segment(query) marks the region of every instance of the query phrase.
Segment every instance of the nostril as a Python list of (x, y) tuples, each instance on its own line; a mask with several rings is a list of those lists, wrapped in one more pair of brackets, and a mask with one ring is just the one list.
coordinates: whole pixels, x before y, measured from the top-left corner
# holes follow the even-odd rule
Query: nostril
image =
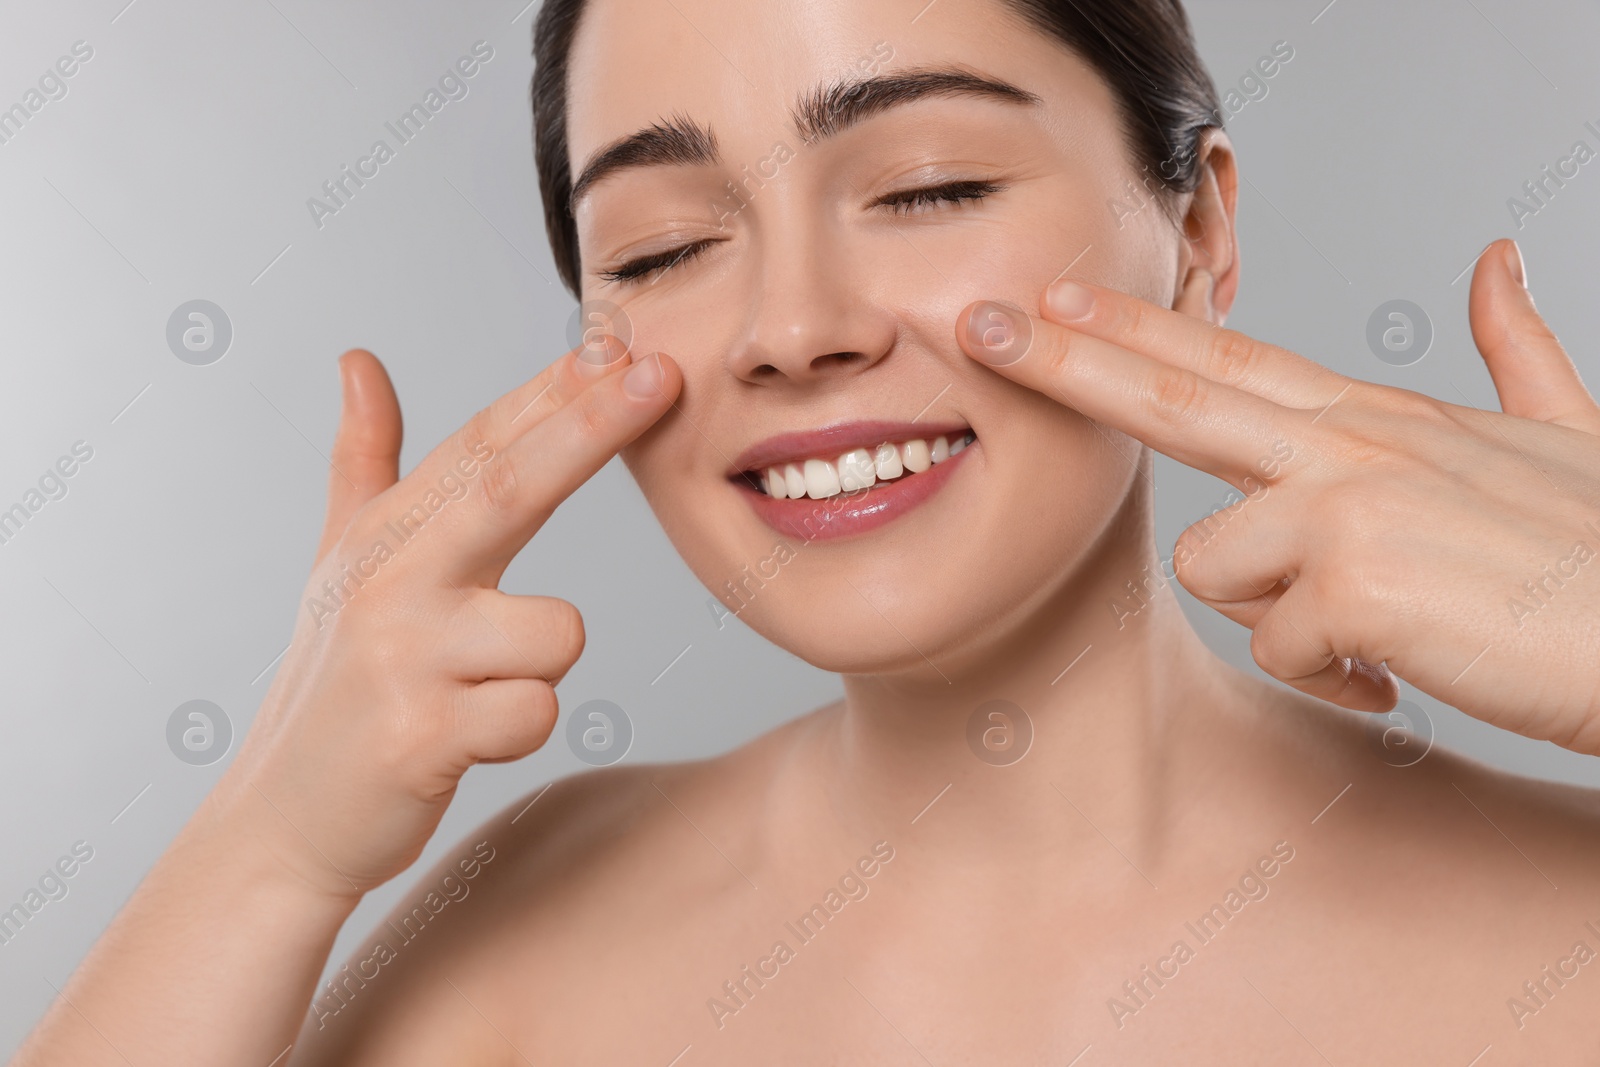
[(816, 357), (811, 361), (811, 365), (814, 370), (823, 370), (828, 363), (833, 362), (847, 365), (865, 358), (863, 353), (857, 352), (836, 352)]

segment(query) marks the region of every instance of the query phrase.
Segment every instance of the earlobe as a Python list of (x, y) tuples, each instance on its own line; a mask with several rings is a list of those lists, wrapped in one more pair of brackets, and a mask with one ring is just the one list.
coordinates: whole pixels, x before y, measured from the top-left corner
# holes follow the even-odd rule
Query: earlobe
[[(1200, 286), (1207, 294), (1201, 311), (1190, 312), (1219, 326), (1223, 324), (1236, 296), (1238, 276), (1238, 252), (1235, 226), (1238, 180), (1235, 156), (1225, 132), (1216, 127), (1203, 132), (1198, 152), (1199, 183), (1189, 202), (1183, 221), (1183, 244), (1179, 300), (1183, 299), (1192, 286)], [(1196, 278), (1197, 272), (1206, 275), (1203, 279)]]
[(1222, 325), (1215, 304), (1215, 277), (1203, 267), (1196, 266), (1189, 268), (1172, 308), (1179, 312), (1218, 325)]

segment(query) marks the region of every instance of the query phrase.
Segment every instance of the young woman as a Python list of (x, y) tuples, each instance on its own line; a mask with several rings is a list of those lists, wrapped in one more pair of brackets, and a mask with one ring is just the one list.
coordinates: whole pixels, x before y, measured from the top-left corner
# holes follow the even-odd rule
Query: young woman
[[(615, 327), (487, 408), (401, 480), (398, 402), (375, 356), (348, 352), (326, 532), (306, 596), (342, 589), (338, 610), (305, 615), (251, 733), (228, 772), (74, 977), (16, 1062), (56, 1064), (1443, 1063), (1590, 1063), (1600, 994), (1600, 805), (1594, 792), (1509, 776), (1441, 750), (1399, 759), (1371, 726), (1397, 699), (1396, 676), (1495, 725), (1600, 752), (1599, 581), (1586, 566), (1600, 544), (1600, 412), (1531, 304), (1516, 246), (1498, 242), (1478, 261), (1472, 324), (1506, 412), (1490, 414), (1343, 378), (1291, 353), (1219, 329), (1242, 281), (1234, 228), (1237, 165), (1177, 0), (861, 0), (855, 3), (548, 0), (539, 22), (534, 106), (545, 213), (563, 277)], [(714, 760), (615, 767), (536, 791), (464, 840), (326, 986), (316, 984), (335, 935), (362, 895), (414, 862), (468, 767), (537, 750), (556, 722), (555, 686), (585, 642), (573, 605), (496, 589), (507, 564), (559, 503), (619, 450), (679, 552), (730, 611), (780, 646), (843, 677), (845, 697)], [(1152, 526), (1151, 448), (1229, 479), (1243, 496), (1161, 557)], [(1173, 578), (1248, 628), (1269, 686), (1226, 666), (1195, 637), (1172, 594)], [(468, 490), (399, 547), (384, 532), (433, 492)]]

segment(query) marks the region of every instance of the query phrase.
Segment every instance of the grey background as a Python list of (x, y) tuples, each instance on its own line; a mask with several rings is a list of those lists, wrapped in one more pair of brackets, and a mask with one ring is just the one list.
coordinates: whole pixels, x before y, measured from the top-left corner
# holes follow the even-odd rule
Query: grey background
[[(1, 509), (14, 502), (80, 438), (95, 455), (0, 554), (0, 668), (4, 681), (0, 791), (0, 910), (13, 904), (80, 838), (96, 855), (0, 954), (0, 1049), (11, 1051), (225, 766), (181, 763), (166, 747), (167, 717), (186, 700), (216, 701), (244, 734), (288, 639), (320, 524), (338, 397), (335, 357), (358, 344), (385, 358), (406, 409), (406, 469), (473, 412), (559, 355), (573, 302), (553, 281), (531, 163), (527, 0), (422, 2), (87, 0), (9, 6), (0, 20), (0, 107), (10, 106), (78, 39), (96, 54), (0, 153)], [(1466, 325), (1467, 267), (1487, 241), (1510, 232), (1521, 240), (1538, 300), (1591, 382), (1599, 382), (1600, 305), (1591, 298), (1600, 207), (1600, 163), (1590, 165), (1518, 233), (1505, 201), (1581, 138), (1600, 148), (1583, 123), (1600, 118), (1593, 51), (1600, 20), (1593, 3), (1496, 0), (1195, 1), (1190, 5), (1209, 67), (1224, 90), (1282, 39), (1297, 55), (1230, 124), (1249, 181), (1240, 200), (1245, 281), (1232, 324), (1311, 355), (1341, 372), (1488, 408), (1497, 405)], [(566, 505), (508, 574), (505, 588), (566, 596), (585, 610), (589, 650), (561, 688), (564, 709), (601, 697), (625, 707), (636, 725), (630, 761), (681, 760), (725, 750), (832, 697), (838, 683), (734, 624), (718, 632), (701, 588), (667, 543), (625, 471), (615, 462)], [(496, 52), (469, 88), (319, 231), (305, 203), (481, 38)], [(472, 770), (421, 865), (494, 811), (547, 780), (583, 769), (558, 733), (528, 761)], [(1600, 762), (1487, 728), (1408, 690), (1431, 715), (1441, 742), (1522, 773), (1600, 785)], [(1412, 299), (1430, 314), (1437, 334), (1428, 357), (1407, 368), (1380, 363), (1364, 342), (1368, 314), (1389, 299)], [(214, 300), (233, 321), (232, 350), (210, 367), (181, 363), (166, 346), (168, 315), (192, 299)], [(1224, 484), (1159, 458), (1162, 546), (1224, 498)], [(340, 961), (411, 884), (420, 867), (371, 895), (347, 927), (332, 960)], [(1247, 631), (1186, 602), (1208, 642), (1251, 670)]]

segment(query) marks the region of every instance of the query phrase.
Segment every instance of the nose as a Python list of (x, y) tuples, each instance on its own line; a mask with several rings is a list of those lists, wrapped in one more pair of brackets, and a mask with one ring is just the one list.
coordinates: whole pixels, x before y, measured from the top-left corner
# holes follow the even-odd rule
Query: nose
[(849, 259), (839, 237), (813, 221), (811, 227), (796, 227), (792, 237), (775, 235), (770, 230), (753, 243), (746, 298), (749, 311), (743, 331), (727, 353), (728, 370), (743, 381), (775, 387), (812, 386), (855, 375), (883, 359), (893, 346), (898, 325), (888, 309), (874, 303), (871, 287), (847, 266)]

